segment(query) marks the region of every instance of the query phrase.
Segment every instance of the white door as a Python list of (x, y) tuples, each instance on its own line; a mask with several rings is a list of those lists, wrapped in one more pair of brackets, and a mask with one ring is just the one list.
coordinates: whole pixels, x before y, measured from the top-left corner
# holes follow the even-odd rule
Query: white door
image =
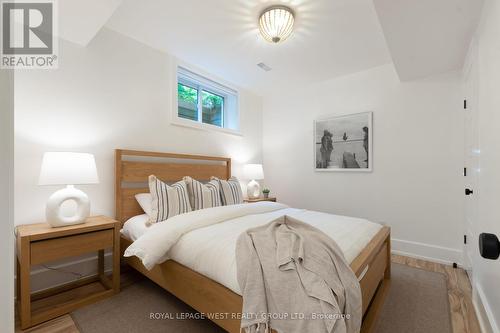
[(465, 216), (464, 237), (464, 254), (463, 263), (464, 267), (468, 272), (471, 279), (472, 263), (477, 247), (474, 241), (479, 236), (474, 233), (477, 229), (478, 219), (478, 181), (480, 169), (480, 157), (478, 123), (477, 96), (477, 64), (473, 62), (466, 67), (463, 85), (464, 104), (463, 106), (464, 130), (464, 184), (463, 193), (465, 198), (464, 211)]
[(472, 276), (473, 298), (481, 322), (485, 324), (485, 332), (500, 333), (500, 260), (492, 260), (483, 258), (479, 255), (478, 236), (482, 233), (488, 233), (500, 236), (500, 88), (500, 40), (499, 36), (500, 26), (500, 1), (493, 0), (486, 2), (480, 27), (472, 45), (469, 59), (470, 65), (464, 79), (464, 90), (471, 101), (468, 102), (470, 109), (464, 111), (466, 133), (465, 144), (466, 148), (464, 156), (470, 170), (464, 186), (470, 186), (474, 193), (465, 197), (466, 228), (472, 236), (465, 254), (468, 260), (472, 259)]

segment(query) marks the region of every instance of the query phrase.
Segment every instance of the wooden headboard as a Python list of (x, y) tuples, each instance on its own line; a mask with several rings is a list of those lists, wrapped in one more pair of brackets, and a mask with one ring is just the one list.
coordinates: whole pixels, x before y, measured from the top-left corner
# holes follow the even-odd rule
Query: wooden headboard
[(180, 180), (185, 176), (190, 176), (198, 180), (209, 180), (212, 175), (221, 179), (229, 179), (231, 176), (231, 159), (220, 157), (167, 153), (116, 149), (115, 154), (115, 189), (116, 219), (122, 223), (122, 224), (130, 218), (144, 213), (135, 198), (136, 194), (149, 192), (148, 183), (148, 177), (153, 174), (163, 181), (168, 182), (175, 182)]

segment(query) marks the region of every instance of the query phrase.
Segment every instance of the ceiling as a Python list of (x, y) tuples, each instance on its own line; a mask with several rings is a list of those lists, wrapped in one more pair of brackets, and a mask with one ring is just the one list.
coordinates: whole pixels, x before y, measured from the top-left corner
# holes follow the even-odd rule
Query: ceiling
[(373, 0), (396, 68), (401, 80), (406, 81), (462, 68), (472, 38), (480, 18), (483, 0)]
[[(84, 9), (79, 0), (65, 0), (66, 5), (60, 7), (61, 30), (68, 31), (63, 38), (85, 45), (92, 39), (102, 26), (114, 30), (155, 48), (160, 49), (226, 80), (264, 95), (291, 85), (320, 81), (368, 69), (393, 62), (402, 80), (409, 80), (461, 68), (474, 28), (477, 24), (483, 0), (272, 0), (185, 0), (181, 1), (167, 0), (86, 0)], [(288, 5), (296, 12), (296, 21), (293, 35), (282, 44), (272, 44), (263, 40), (259, 34), (257, 23), (259, 13), (267, 7), (278, 3)], [(272, 71), (266, 72), (256, 66), (262, 62), (271, 67)]]
[(66, 0), (57, 2), (59, 14), (59, 22), (58, 33), (59, 37), (80, 45), (85, 46), (92, 40), (111, 16), (116, 9), (121, 4), (122, 0)]

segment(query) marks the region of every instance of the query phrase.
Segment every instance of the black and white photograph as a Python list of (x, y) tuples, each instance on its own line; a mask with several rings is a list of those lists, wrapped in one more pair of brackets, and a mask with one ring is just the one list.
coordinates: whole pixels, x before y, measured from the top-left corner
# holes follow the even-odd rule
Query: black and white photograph
[(315, 169), (318, 171), (364, 171), (368, 172), (372, 170), (372, 112), (365, 112), (348, 115), (334, 116), (314, 121), (315, 162)]

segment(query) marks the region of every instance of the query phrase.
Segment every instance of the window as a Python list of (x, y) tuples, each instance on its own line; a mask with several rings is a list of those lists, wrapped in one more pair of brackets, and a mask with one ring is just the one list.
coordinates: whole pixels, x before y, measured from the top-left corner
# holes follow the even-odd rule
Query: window
[(214, 125), (216, 126), (223, 127), (223, 119), (224, 101), (224, 97), (204, 90), (202, 90), (202, 122), (208, 124)]
[(196, 121), (198, 121), (198, 113), (197, 109), (198, 101), (198, 91), (196, 88), (185, 85), (181, 83), (178, 83), (178, 113), (179, 117), (180, 117)]
[(183, 122), (186, 120), (196, 122), (200, 125), (209, 125), (237, 131), (239, 128), (238, 100), (237, 92), (220, 84), (178, 66), (177, 73), (177, 117)]

